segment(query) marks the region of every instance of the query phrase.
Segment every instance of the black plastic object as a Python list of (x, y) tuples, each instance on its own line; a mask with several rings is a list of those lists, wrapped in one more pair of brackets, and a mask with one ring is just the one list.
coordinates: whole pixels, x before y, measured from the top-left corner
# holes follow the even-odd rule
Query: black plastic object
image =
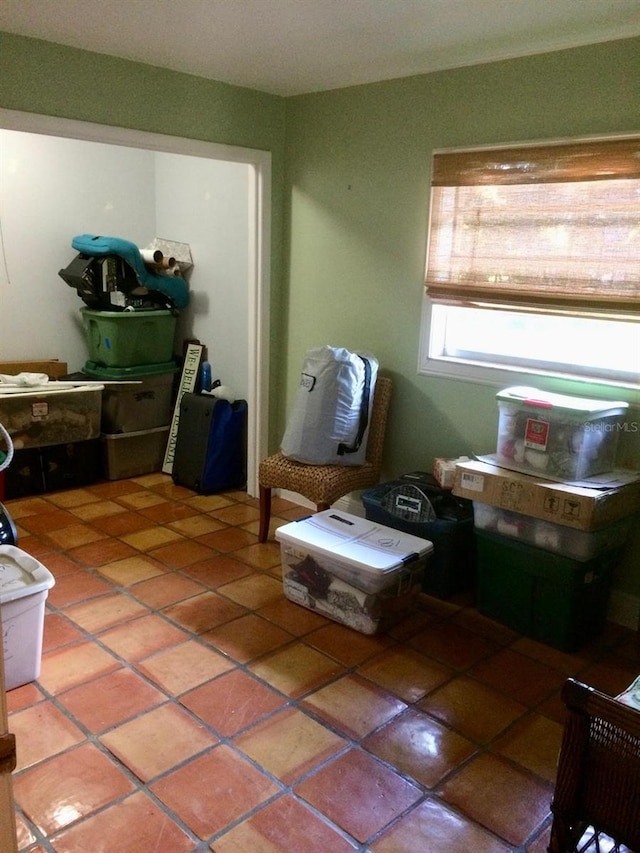
[(14, 521), (3, 504), (0, 502), (0, 545), (17, 545), (18, 536)]

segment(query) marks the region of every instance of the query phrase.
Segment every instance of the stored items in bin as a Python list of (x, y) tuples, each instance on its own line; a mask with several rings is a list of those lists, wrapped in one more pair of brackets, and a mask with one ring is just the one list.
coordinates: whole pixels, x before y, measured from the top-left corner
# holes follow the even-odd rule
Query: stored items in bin
[(473, 501), (475, 529), (494, 533), (578, 560), (588, 560), (607, 550), (625, 545), (632, 523), (632, 517), (624, 518), (592, 531), (581, 531), (559, 524)]
[[(430, 561), (429, 570), (424, 576), (422, 588), (424, 592), (437, 597), (444, 598), (471, 588), (475, 573), (475, 542), (473, 524), (473, 509), (470, 501), (457, 498), (448, 490), (442, 489), (431, 475), (423, 472), (413, 472), (397, 480), (377, 485), (363, 492), (361, 499), (368, 519), (428, 540), (433, 543), (433, 555)], [(428, 501), (436, 516), (428, 521), (420, 521), (421, 504)], [(407, 516), (407, 505), (416, 510), (413, 519)]]
[(169, 434), (169, 425), (152, 429), (113, 434), (103, 434), (101, 438), (103, 449), (103, 464), (105, 477), (110, 480), (117, 480), (160, 471)]
[(275, 535), (281, 544), (281, 558), (284, 595), (292, 601), (366, 634), (374, 634), (393, 625), (408, 615), (417, 602), (423, 575), (432, 551), (432, 545), (429, 541), (402, 533), (353, 515), (330, 509), (278, 528)]
[(196, 394), (187, 392), (181, 397), (178, 427), (172, 470), (173, 481), (203, 494), (232, 489), (243, 488), (246, 484), (247, 401), (243, 400), (229, 401), (213, 397), (208, 394)]
[(35, 558), (13, 545), (0, 545), (0, 601), (3, 638), (5, 689), (10, 690), (35, 680), (40, 675), (45, 603), (49, 589), (56, 583), (53, 575)]
[(580, 530), (593, 530), (640, 511), (640, 478), (624, 485), (608, 487), (604, 484), (591, 488), (549, 480), (513, 471), (484, 462), (474, 461), (457, 466), (453, 495), (532, 516)]
[(86, 440), (99, 437), (100, 427), (102, 385), (97, 383), (87, 386), (69, 387), (62, 383), (50, 387), (13, 394), (0, 392), (0, 417), (11, 437), (16, 451), (22, 448), (35, 447)]
[(476, 531), (478, 558), (478, 608), (480, 612), (522, 634), (564, 651), (573, 651), (598, 634), (604, 627), (613, 574), (621, 559), (622, 549), (609, 550), (589, 560), (580, 561), (495, 534)]
[(502, 466), (560, 481), (581, 480), (614, 469), (618, 434), (622, 416), (629, 406), (626, 402), (596, 400), (543, 392), (534, 388), (517, 386), (498, 392), (499, 420), (496, 462)]

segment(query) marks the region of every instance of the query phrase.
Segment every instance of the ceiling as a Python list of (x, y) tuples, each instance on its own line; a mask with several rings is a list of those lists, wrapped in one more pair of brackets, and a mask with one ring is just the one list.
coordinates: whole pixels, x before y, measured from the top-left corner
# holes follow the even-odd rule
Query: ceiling
[(0, 30), (154, 65), (283, 96), (320, 91), (640, 35), (640, 0), (132, 0), (2, 0), (0, 7)]

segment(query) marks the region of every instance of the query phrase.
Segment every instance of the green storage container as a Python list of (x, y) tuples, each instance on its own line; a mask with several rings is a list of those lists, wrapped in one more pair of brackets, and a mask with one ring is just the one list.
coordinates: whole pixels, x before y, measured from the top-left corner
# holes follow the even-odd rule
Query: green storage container
[(106, 382), (102, 394), (101, 431), (108, 434), (148, 430), (170, 424), (174, 399), (174, 382), (179, 367), (173, 362), (124, 368), (102, 367), (88, 360), (84, 368), (85, 374)]
[(621, 558), (622, 548), (613, 549), (586, 561), (580, 561), (535, 547), (498, 535), (476, 531), (478, 567), (478, 608), (480, 612), (522, 634), (564, 651), (574, 651), (601, 631), (604, 626), (613, 573)]
[(100, 366), (120, 368), (134, 366), (138, 368), (144, 365), (166, 363), (172, 361), (177, 317), (170, 310), (151, 310), (112, 312), (81, 308), (85, 328), (91, 361)]

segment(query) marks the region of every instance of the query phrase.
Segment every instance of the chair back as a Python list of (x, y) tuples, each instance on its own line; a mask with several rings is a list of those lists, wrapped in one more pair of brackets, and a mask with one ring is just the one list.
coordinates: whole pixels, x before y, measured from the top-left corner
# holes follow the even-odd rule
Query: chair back
[(378, 375), (375, 387), (366, 450), (366, 461), (372, 465), (378, 475), (381, 469), (387, 420), (392, 390), (392, 382), (390, 378)]
[(567, 708), (567, 713), (551, 810), (554, 815), (549, 850), (556, 853), (581, 849), (597, 850), (601, 847), (579, 844), (584, 828), (590, 826), (634, 850), (640, 849), (640, 712), (574, 679), (569, 679), (563, 688), (562, 697)]

